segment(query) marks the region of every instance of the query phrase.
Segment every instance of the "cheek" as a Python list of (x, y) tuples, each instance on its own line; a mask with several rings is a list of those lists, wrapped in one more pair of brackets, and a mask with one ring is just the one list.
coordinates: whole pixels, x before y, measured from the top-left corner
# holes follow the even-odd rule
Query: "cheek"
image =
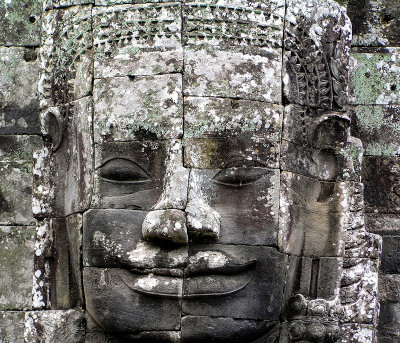
[(279, 171), (272, 170), (260, 179), (253, 183), (242, 187), (233, 187), (217, 184), (209, 179), (203, 185), (205, 195), (209, 202), (210, 206), (220, 214), (221, 218), (221, 225), (219, 242), (229, 244), (263, 245), (276, 246), (277, 242), (279, 203)]

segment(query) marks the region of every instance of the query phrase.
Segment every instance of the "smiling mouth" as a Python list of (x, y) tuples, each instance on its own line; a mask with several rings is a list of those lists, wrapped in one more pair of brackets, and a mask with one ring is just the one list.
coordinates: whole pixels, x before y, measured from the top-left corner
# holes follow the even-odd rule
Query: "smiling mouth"
[(189, 258), (189, 262), (186, 268), (182, 272), (182, 269), (122, 270), (119, 271), (119, 276), (124, 283), (132, 290), (137, 293), (149, 296), (166, 298), (181, 299), (190, 299), (204, 297), (217, 297), (230, 295), (237, 292), (246, 287), (251, 280), (253, 272), (257, 265), (257, 260), (245, 260), (226, 254), (225, 252), (209, 251), (206, 252), (200, 252)]

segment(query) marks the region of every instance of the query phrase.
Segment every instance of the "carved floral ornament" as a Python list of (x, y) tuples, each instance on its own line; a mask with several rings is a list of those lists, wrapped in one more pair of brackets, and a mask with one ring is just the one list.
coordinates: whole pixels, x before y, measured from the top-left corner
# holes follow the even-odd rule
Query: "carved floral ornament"
[[(369, 333), (374, 334), (377, 312), (377, 270), (380, 247), (379, 237), (365, 232), (360, 169), (362, 146), (349, 132), (349, 118), (346, 111), (350, 34), (349, 21), (342, 7), (331, 1), (239, 1), (233, 0), (106, 5), (104, 0), (97, 6), (88, 5), (48, 10), (45, 15), (43, 45), (41, 49), (42, 75), (40, 85), (43, 130), (47, 145), (36, 167), (43, 187), (35, 193), (35, 213), (48, 230), (58, 230), (55, 218), (65, 218), (71, 257), (73, 253), (72, 216), (82, 217), (82, 264), (71, 265), (71, 273), (78, 276), (71, 283), (70, 305), (85, 308), (87, 342), (319, 342), (348, 342), (348, 336), (367, 322)], [(40, 308), (57, 307), (57, 284), (48, 273), (39, 274), (34, 292)], [(50, 269), (42, 255), (36, 262), (37, 270)], [(52, 241), (42, 234), (43, 246)]]

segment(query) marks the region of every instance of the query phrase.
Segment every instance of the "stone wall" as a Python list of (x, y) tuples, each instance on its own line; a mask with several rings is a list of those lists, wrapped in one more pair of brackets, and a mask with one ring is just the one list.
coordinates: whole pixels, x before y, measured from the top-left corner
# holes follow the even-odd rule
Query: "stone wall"
[(395, 0), (349, 0), (347, 6), (347, 11), (353, 25), (351, 87), (352, 123), (352, 135), (361, 139), (364, 147), (363, 178), (365, 189), (365, 202), (366, 226), (368, 231), (381, 235), (383, 239), (383, 250), (379, 281), (380, 315), (378, 329), (379, 343), (400, 342), (400, 200), (400, 3)]
[[(62, 8), (74, 18), (74, 6), (93, 4), (95, 0), (4, 0), (0, 4), (0, 146), (0, 239), (0, 342), (79, 342), (84, 340), (83, 297), (80, 272), (81, 260), (80, 256), (82, 219), (78, 212), (86, 206), (86, 199), (68, 205), (66, 221), (62, 217), (66, 213), (51, 213), (51, 220), (46, 219), (48, 212), (47, 199), (51, 197), (44, 181), (48, 177), (33, 167), (46, 163), (40, 126), (39, 95), (47, 91), (45, 82), (40, 83), (45, 87), (38, 89), (40, 70), (47, 67), (39, 64), (39, 46), (46, 46), (46, 34), (40, 31), (42, 20), (53, 21), (51, 9)], [(360, 138), (364, 145), (363, 180), (365, 188), (365, 210), (367, 231), (383, 236), (383, 249), (379, 288), (380, 306), (379, 343), (400, 342), (400, 93), (400, 3), (396, 0), (349, 0), (346, 5), (353, 24), (353, 39), (350, 82), (351, 90), (352, 136)], [(74, 103), (64, 99), (71, 94), (55, 94), (54, 103), (41, 104), (42, 108), (71, 102), (76, 112), (91, 107), (86, 101), (91, 95), (91, 85), (85, 72), (89, 68), (84, 55), (80, 62), (82, 76), (75, 88)], [(57, 172), (70, 171), (63, 161), (58, 161)], [(96, 0), (96, 4), (123, 3), (117, 0)], [(84, 185), (74, 185), (78, 193)], [(361, 335), (360, 326), (354, 330)], [(101, 70), (107, 74), (107, 65)], [(71, 180), (76, 171), (72, 169)], [(58, 292), (49, 292), (51, 287)], [(365, 342), (373, 341), (365, 338)]]

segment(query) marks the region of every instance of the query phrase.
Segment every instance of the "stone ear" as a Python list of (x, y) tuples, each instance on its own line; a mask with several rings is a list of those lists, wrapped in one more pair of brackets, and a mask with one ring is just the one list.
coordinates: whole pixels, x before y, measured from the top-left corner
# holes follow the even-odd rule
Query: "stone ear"
[(65, 127), (65, 121), (63, 116), (58, 107), (51, 107), (45, 111), (42, 115), (42, 132), (45, 136), (49, 137), (52, 143), (52, 149), (54, 152), (57, 151), (61, 144), (63, 139)]

